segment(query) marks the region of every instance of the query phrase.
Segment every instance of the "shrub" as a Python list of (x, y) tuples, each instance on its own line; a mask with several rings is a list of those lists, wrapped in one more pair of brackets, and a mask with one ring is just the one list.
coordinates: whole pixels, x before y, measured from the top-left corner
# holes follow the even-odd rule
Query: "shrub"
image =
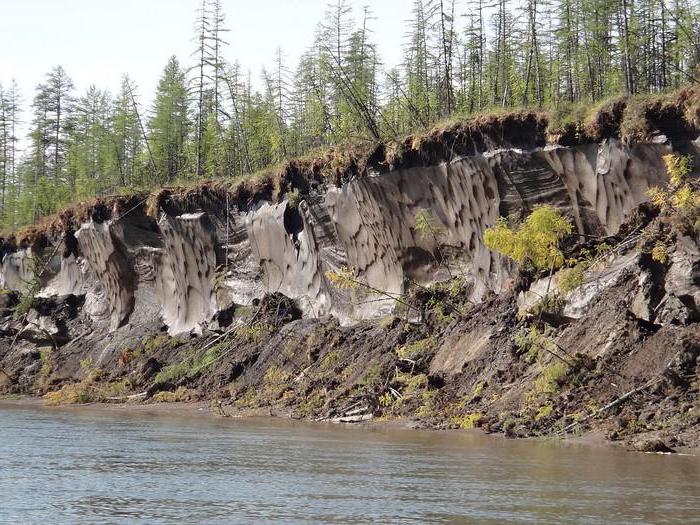
[(500, 218), (495, 226), (486, 230), (484, 234), (484, 242), (489, 249), (496, 251), (520, 263), (528, 263), (538, 269), (559, 268), (564, 262), (563, 252), (559, 248), (559, 241), (572, 232), (572, 226), (569, 220), (564, 217), (560, 211), (550, 206), (545, 205), (536, 207), (523, 223), (514, 227), (510, 226), (505, 218)]
[(651, 255), (652, 259), (657, 262), (664, 264), (668, 261), (668, 252), (666, 246), (661, 242), (657, 242), (652, 250)]
[(397, 356), (401, 359), (407, 359), (405, 360), (415, 361), (427, 355), (435, 350), (435, 340), (431, 336), (414, 342), (399, 348), (396, 351)]
[(101, 373), (98, 369), (92, 369), (83, 380), (77, 383), (65, 385), (59, 390), (45, 394), (44, 399), (46, 404), (51, 406), (67, 404), (80, 404), (104, 402), (114, 398), (119, 398), (124, 396), (130, 389), (129, 383), (125, 380), (109, 383), (100, 383), (99, 380)]
[(408, 395), (416, 392), (427, 387), (428, 385), (428, 377), (424, 374), (419, 374), (409, 379), (406, 385), (405, 391)]
[(673, 154), (666, 154), (663, 158), (669, 177), (670, 184), (673, 186), (678, 186), (684, 182), (689, 174), (692, 172), (693, 162), (693, 158), (689, 155), (681, 156)]
[(533, 394), (549, 394), (556, 393), (559, 389), (563, 380), (567, 375), (569, 371), (569, 366), (559, 360), (543, 369), (541, 375), (534, 381), (533, 388)]
[(515, 336), (514, 341), (518, 350), (519, 355), (525, 354), (527, 362), (532, 362), (541, 359), (543, 352), (554, 352), (555, 344), (546, 332), (542, 332), (533, 324), (526, 330), (521, 332)]
[(544, 418), (548, 417), (553, 413), (553, 409), (551, 405), (545, 405), (540, 407), (537, 413), (534, 418), (535, 421), (539, 421)]
[(474, 413), (471, 413), (459, 416), (455, 416), (452, 418), (452, 423), (456, 424), (459, 428), (464, 429), (473, 429), (479, 426), (483, 418), (482, 414), (478, 412)]
[(555, 315), (561, 315), (566, 302), (558, 293), (549, 293), (536, 302), (527, 310), (527, 314), (535, 317), (539, 317), (546, 312)]
[(210, 348), (201, 355), (191, 355), (186, 357), (180, 362), (169, 365), (159, 372), (155, 379), (155, 383), (161, 383), (170, 382), (177, 383), (184, 380), (189, 379), (203, 372), (212, 366), (219, 358), (224, 347), (224, 342)]
[(557, 276), (557, 283), (561, 291), (568, 294), (574, 291), (583, 285), (585, 276), (585, 272), (587, 268), (587, 265), (583, 263), (578, 263), (573, 267), (560, 271)]
[(470, 401), (474, 400), (478, 398), (482, 395), (484, 388), (486, 384), (485, 381), (482, 380), (477, 382), (472, 391), (471, 396), (469, 400)]
[(394, 398), (390, 392), (386, 392), (380, 396), (378, 400), (380, 405), (381, 406), (387, 408), (392, 406), (394, 402)]
[(159, 403), (170, 403), (191, 401), (195, 397), (195, 393), (191, 390), (184, 387), (178, 387), (175, 391), (171, 392), (163, 391), (156, 393), (153, 397), (153, 401)]

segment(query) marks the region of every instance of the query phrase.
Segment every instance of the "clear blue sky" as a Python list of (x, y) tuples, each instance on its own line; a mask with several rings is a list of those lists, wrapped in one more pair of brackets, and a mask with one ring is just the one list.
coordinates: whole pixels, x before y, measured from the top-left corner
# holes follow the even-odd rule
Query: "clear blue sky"
[[(33, 96), (34, 87), (53, 66), (61, 64), (74, 81), (79, 94), (92, 83), (115, 92), (124, 73), (128, 73), (138, 86), (143, 102), (149, 104), (159, 76), (169, 56), (175, 54), (184, 63), (189, 63), (193, 46), (193, 27), (198, 0), (0, 0), (3, 16), (2, 28), (0, 32), (0, 81), (6, 86), (14, 77), (20, 85), (26, 112)], [(312, 42), (314, 29), (323, 18), (327, 0), (221, 0), (231, 32), (226, 36), (230, 44), (224, 53), (229, 61), (237, 60), (252, 73), (254, 81), (260, 77), (261, 66), (270, 63), (278, 46), (283, 48), (290, 67), (295, 66), (300, 55)], [(409, 0), (349, 0), (359, 18), (362, 5), (369, 4), (377, 19), (373, 23), (375, 39), (381, 55), (390, 66), (398, 63), (410, 7)], [(24, 121), (30, 117), (25, 111)]]

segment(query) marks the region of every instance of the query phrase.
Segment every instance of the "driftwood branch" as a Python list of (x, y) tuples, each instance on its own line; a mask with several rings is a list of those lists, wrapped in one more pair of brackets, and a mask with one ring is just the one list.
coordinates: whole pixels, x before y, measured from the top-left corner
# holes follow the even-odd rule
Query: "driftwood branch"
[(627, 400), (632, 396), (645, 390), (657, 384), (661, 381), (661, 378), (656, 378), (646, 383), (642, 386), (626, 393), (593, 413), (586, 416), (580, 420), (573, 423), (564, 428), (560, 433), (565, 433), (579, 425), (621, 404)]

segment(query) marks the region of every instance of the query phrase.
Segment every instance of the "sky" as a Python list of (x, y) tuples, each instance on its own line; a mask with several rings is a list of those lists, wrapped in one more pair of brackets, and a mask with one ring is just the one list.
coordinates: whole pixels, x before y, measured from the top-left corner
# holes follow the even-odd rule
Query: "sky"
[[(61, 65), (73, 80), (79, 95), (92, 83), (113, 93), (118, 92), (121, 76), (127, 72), (137, 86), (143, 104), (149, 104), (163, 68), (171, 55), (176, 55), (184, 65), (192, 63), (194, 24), (199, 0), (0, 0), (3, 22), (0, 34), (0, 82), (6, 87), (13, 78), (17, 81), (23, 98), (24, 120), (30, 120), (29, 109), (35, 87), (54, 66)], [(283, 49), (288, 66), (293, 69), (304, 50), (312, 43), (314, 30), (323, 17), (328, 0), (221, 0), (229, 32), (226, 37), (230, 44), (225, 51), (225, 58), (230, 61), (238, 60), (244, 68), (251, 71), (254, 82), (259, 80), (262, 66), (270, 64), (278, 47)], [(400, 63), (401, 49), (410, 3), (406, 0), (349, 0), (358, 19), (363, 5), (369, 5), (376, 18), (373, 24), (375, 41), (386, 64), (392, 66)]]

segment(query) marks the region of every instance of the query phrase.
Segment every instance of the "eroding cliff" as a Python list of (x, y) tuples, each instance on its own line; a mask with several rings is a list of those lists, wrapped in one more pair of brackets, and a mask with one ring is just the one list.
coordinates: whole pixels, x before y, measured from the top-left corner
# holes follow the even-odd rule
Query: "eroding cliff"
[(205, 213), (187, 214), (175, 217), (163, 216), (158, 225), (164, 242), (156, 272), (156, 282), (163, 320), (171, 333), (181, 333), (196, 329), (211, 319), (213, 315), (218, 309), (216, 299), (217, 240), (215, 230)]
[[(646, 199), (647, 188), (663, 184), (666, 177), (662, 156), (672, 150), (665, 144), (625, 145), (613, 139), (601, 143), (572, 147), (549, 147), (526, 150), (507, 149), (450, 159), (436, 165), (411, 167), (354, 178), (339, 186), (331, 184), (291, 195), (280, 202), (247, 202), (244, 207), (208, 195), (180, 200), (172, 195), (157, 208), (156, 218), (147, 217), (144, 205), (102, 222), (91, 220), (74, 233), (78, 246), (65, 252), (50, 269), (43, 295), (87, 294), (86, 304), (94, 319), (106, 321), (111, 331), (128, 322), (135, 311), (142, 317), (160, 317), (171, 334), (202, 330), (219, 310), (232, 303), (247, 305), (269, 293), (281, 293), (298, 301), (305, 316), (318, 318), (332, 313), (346, 323), (387, 314), (394, 305), (387, 295), (401, 295), (414, 286), (423, 286), (459, 275), (469, 283), (471, 299), (477, 301), (488, 291), (500, 292), (512, 277), (511, 266), (483, 246), (483, 232), (501, 216), (523, 216), (536, 205), (545, 203), (559, 207), (573, 220), (580, 234), (614, 235), (631, 211)], [(25, 249), (4, 254), (2, 277), (6, 289), (22, 291), (31, 274), (29, 250)], [(352, 294), (329, 285), (326, 274), (349, 266), (367, 286), (366, 301), (352, 301)], [(415, 226), (420, 213), (434, 225), (428, 233)]]
[[(235, 193), (207, 183), (193, 190), (168, 189), (151, 195), (92, 205), (77, 224), (59, 220), (31, 240), (2, 243), (2, 284), (8, 290), (0, 296), (0, 392), (43, 394), (48, 402), (212, 400), (222, 415), (263, 413), (343, 422), (363, 422), (376, 416), (410, 418), (416, 425), (437, 428), (482, 428), (512, 436), (557, 435), (585, 428), (601, 430), (612, 440), (630, 440), (641, 432), (670, 445), (700, 445), (700, 408), (696, 405), (700, 373), (700, 270), (698, 240), (700, 208), (682, 212), (645, 203), (648, 189), (668, 182), (663, 156), (672, 151), (694, 151), (698, 145), (660, 141), (630, 145), (607, 139), (599, 144), (493, 149), (463, 156), (445, 154), (447, 148), (429, 144), (427, 157), (406, 156), (390, 168), (369, 164), (346, 178), (298, 177), (287, 169), (277, 188), (240, 185)], [(483, 232), (501, 217), (523, 219), (540, 203), (555, 206), (571, 220), (576, 232), (561, 243), (567, 257), (585, 262), (574, 290), (564, 286), (566, 272), (532, 274), (486, 249)]]

